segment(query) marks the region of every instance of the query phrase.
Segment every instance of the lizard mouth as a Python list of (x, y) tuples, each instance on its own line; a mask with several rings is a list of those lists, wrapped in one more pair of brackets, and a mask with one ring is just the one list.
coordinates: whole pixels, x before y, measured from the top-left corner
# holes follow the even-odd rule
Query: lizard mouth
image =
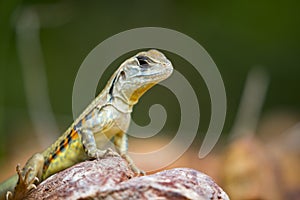
[(160, 81), (164, 80), (170, 76), (172, 74), (173, 70), (172, 68), (170, 69), (168, 69), (163, 72), (165, 73), (157, 72), (148, 74), (138, 75), (135, 77), (144, 77), (144, 78), (146, 77), (152, 80), (153, 81)]

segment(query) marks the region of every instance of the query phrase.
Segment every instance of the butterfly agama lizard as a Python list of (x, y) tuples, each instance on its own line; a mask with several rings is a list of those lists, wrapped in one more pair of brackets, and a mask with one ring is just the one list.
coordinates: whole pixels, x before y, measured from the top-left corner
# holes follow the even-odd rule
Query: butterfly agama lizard
[[(169, 77), (172, 73), (173, 67), (170, 61), (160, 52), (156, 50), (150, 50), (146, 52), (141, 52), (122, 63), (115, 73), (112, 76), (104, 89), (92, 102), (74, 122), (66, 132), (48, 148), (43, 152), (35, 154), (30, 158), (22, 169), (17, 164), (17, 174), (12, 177), (0, 185), (0, 199), (22, 199), (30, 189), (37, 187), (36, 185), (51, 175), (84, 160), (95, 158), (102, 158), (106, 156), (119, 154), (126, 160), (133, 171), (139, 174), (145, 173), (138, 169), (127, 153), (127, 139), (126, 132), (129, 126), (133, 106), (137, 103), (139, 99), (146, 91), (159, 82)], [(103, 148), (112, 137), (117, 153), (110, 149)]]

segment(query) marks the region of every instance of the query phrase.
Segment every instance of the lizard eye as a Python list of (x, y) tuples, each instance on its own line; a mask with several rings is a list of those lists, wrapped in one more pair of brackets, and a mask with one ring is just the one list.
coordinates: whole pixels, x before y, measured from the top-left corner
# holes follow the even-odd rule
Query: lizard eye
[(142, 66), (142, 68), (145, 67), (149, 67), (148, 58), (144, 56), (138, 56), (136, 57), (141, 68)]

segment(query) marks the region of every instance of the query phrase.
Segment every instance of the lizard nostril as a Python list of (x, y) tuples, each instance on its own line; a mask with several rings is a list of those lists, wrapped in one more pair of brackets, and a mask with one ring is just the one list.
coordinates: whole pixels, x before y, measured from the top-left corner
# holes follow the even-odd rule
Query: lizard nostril
[(123, 79), (127, 78), (126, 77), (126, 75), (124, 71), (122, 71), (121, 70), (120, 75), (122, 78)]

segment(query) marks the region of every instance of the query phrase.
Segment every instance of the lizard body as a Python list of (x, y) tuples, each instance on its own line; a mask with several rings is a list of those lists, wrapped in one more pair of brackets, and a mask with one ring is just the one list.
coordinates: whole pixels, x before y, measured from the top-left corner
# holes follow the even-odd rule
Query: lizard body
[(103, 90), (92, 102), (74, 122), (67, 131), (54, 142), (51, 146), (41, 153), (34, 154), (27, 162), (22, 170), (17, 165), (17, 174), (12, 177), (0, 185), (0, 199), (5, 199), (5, 194), (7, 199), (21, 199), (30, 189), (35, 188), (35, 184), (37, 184), (51, 175), (84, 160), (94, 158), (102, 158), (108, 155), (114, 155), (118, 154), (110, 149), (105, 149), (105, 145), (113, 138), (115, 148), (120, 155), (126, 159), (133, 171), (139, 174), (144, 173), (136, 167), (131, 159), (127, 154), (127, 139), (126, 132), (130, 123), (132, 108), (143, 94), (154, 85), (170, 76), (173, 70), (171, 62), (160, 52), (156, 50), (150, 50), (146, 52), (141, 52), (122, 63), (115, 73), (112, 76)]

